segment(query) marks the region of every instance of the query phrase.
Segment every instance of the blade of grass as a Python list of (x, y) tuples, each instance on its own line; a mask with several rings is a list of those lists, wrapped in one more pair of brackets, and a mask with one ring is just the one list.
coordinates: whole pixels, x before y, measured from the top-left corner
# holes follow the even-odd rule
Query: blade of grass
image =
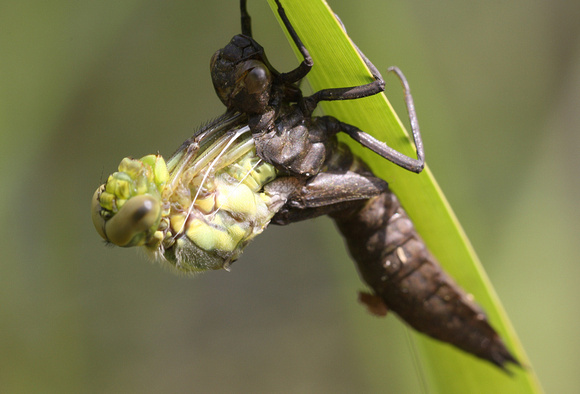
[[(514, 375), (510, 377), (490, 364), (419, 334), (412, 332), (419, 346), (421, 361), (425, 368), (431, 389), (441, 392), (492, 392), (533, 393), (542, 391), (538, 381), (510, 322), (473, 249), (429, 169), (418, 175), (403, 170), (351, 141), (349, 145), (370, 164), (376, 174), (389, 181), (390, 186), (400, 199), (428, 246), (444, 267), (466, 290), (474, 295), (477, 301), (486, 311), (490, 320), (508, 346), (525, 366), (525, 370), (512, 368)], [(321, 0), (295, 0), (282, 2), (288, 17), (313, 58), (314, 66), (307, 79), (315, 91), (325, 88), (361, 85), (372, 81), (372, 77), (336, 20), (327, 4)], [(403, 126), (384, 95), (343, 102), (323, 103), (323, 112), (355, 125), (384, 141), (397, 150), (413, 157), (414, 149)], [(276, 15), (276, 6), (273, 0), (268, 0)], [(303, 59), (294, 47), (298, 59)]]

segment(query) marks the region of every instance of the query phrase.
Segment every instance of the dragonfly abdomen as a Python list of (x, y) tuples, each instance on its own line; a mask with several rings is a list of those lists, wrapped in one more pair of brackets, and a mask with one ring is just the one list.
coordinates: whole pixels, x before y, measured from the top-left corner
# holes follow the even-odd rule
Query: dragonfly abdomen
[(357, 263), (361, 276), (388, 308), (392, 310), (415, 329), (439, 340), (450, 343), (481, 358), (488, 360), (503, 368), (506, 362), (518, 363), (516, 359), (510, 354), (496, 332), (491, 326), (481, 308), (473, 302), (472, 297), (460, 288), (443, 270), (414, 228), (413, 224), (395, 195), (388, 188), (379, 195), (371, 198), (358, 208), (339, 215), (332, 215), (339, 229), (346, 239), (350, 253)]

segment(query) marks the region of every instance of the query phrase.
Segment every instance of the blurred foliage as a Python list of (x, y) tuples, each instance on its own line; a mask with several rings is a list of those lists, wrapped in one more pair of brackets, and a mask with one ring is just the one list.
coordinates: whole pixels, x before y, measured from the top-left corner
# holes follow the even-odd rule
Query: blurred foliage
[[(0, 3), (0, 166), (4, 175), (0, 206), (4, 223), (0, 240), (4, 254), (0, 268), (0, 392), (154, 392), (199, 391), (370, 392), (374, 391), (417, 392), (422, 371), (415, 369), (405, 330), (395, 317), (379, 320), (368, 316), (355, 300), (355, 292), (363, 287), (332, 225), (325, 218), (284, 228), (271, 228), (248, 248), (231, 273), (215, 272), (193, 279), (176, 277), (148, 263), (134, 250), (104, 247), (90, 221), (89, 204), (93, 191), (123, 157), (159, 152), (167, 156), (203, 122), (224, 111), (211, 86), (208, 59), (239, 30), (238, 1), (189, 2), (173, 1), (29, 1)], [(578, 241), (580, 213), (577, 207), (580, 79), (580, 3), (574, 1), (487, 3), (478, 4), (455, 1), (442, 3), (329, 0), (330, 5), (340, 15), (354, 41), (381, 70), (394, 63), (404, 70), (411, 83), (425, 141), (428, 162), (481, 258), (547, 392), (572, 392), (580, 383), (576, 368), (580, 360), (578, 305)], [(266, 2), (249, 1), (255, 35), (277, 69), (291, 69), (297, 62)]]

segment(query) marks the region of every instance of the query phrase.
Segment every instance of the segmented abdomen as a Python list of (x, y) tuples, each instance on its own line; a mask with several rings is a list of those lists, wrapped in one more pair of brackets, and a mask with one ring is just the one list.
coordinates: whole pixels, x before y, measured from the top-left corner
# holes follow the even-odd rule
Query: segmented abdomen
[(349, 211), (331, 215), (347, 242), (350, 253), (357, 263), (361, 276), (386, 305), (417, 330), (438, 339), (452, 344), (466, 351), (491, 362), (503, 368), (506, 362), (518, 363), (516, 359), (510, 354), (496, 332), (491, 326), (481, 308), (472, 301), (472, 297), (464, 292), (443, 270), (414, 228), (413, 224), (395, 195), (388, 188), (379, 195), (371, 198), (358, 207)]

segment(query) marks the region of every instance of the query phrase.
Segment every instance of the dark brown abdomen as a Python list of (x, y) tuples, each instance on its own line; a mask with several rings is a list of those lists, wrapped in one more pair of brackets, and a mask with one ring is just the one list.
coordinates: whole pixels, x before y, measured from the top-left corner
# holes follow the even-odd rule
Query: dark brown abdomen
[(442, 341), (450, 343), (466, 351), (491, 362), (503, 368), (506, 362), (519, 363), (508, 351), (496, 332), (491, 326), (481, 308), (472, 301), (472, 297), (464, 292), (444, 271), (429, 251), (415, 229), (410, 219), (402, 208), (396, 196), (388, 190), (366, 201), (358, 208), (332, 215), (339, 229), (346, 239), (350, 253), (356, 262), (360, 273), (365, 281), (384, 302), (388, 308), (392, 310), (415, 329)]

